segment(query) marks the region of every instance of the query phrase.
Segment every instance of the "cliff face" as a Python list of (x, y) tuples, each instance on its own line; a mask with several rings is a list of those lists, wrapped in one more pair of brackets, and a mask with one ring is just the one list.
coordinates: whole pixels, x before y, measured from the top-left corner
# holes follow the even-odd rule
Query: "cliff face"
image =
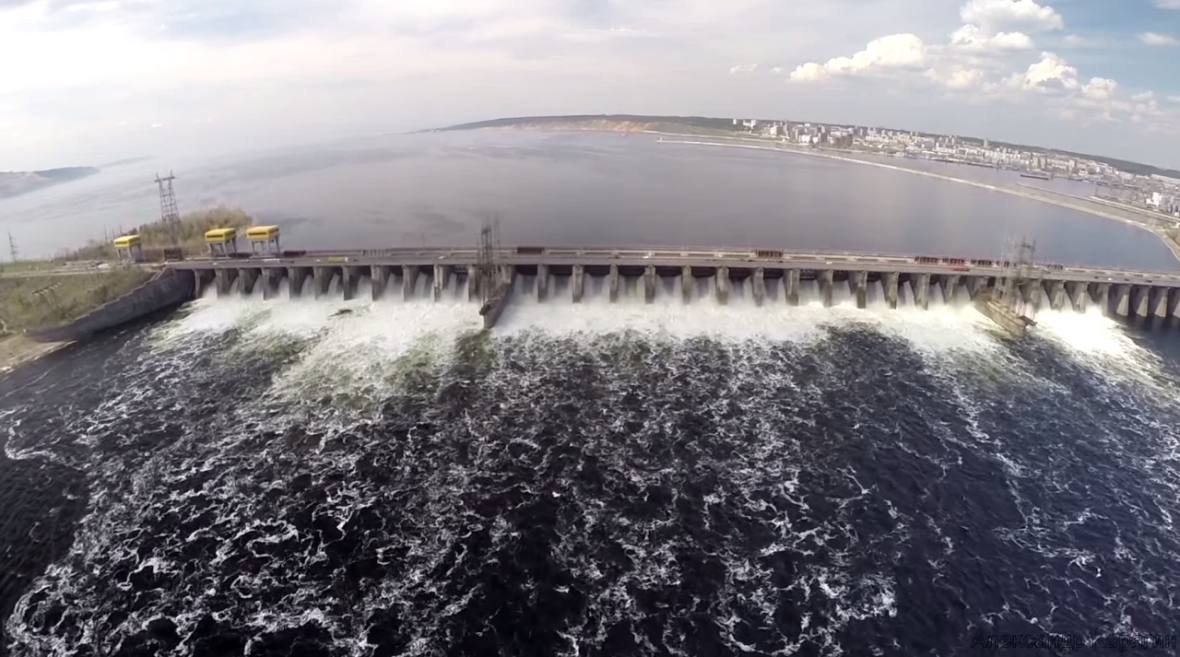
[(50, 186), (82, 178), (99, 173), (98, 169), (87, 167), (73, 167), (30, 172), (0, 172), (0, 199), (14, 196)]

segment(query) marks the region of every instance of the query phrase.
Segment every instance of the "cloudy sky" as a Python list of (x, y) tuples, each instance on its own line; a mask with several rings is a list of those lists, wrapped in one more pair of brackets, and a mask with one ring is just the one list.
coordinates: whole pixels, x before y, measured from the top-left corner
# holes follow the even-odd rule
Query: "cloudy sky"
[(1180, 168), (1180, 0), (903, 0), (0, 0), (0, 171), (93, 163), (141, 155), (216, 154), (515, 115), (567, 113), (642, 113), (747, 116), (856, 123), (956, 133), (1094, 152)]

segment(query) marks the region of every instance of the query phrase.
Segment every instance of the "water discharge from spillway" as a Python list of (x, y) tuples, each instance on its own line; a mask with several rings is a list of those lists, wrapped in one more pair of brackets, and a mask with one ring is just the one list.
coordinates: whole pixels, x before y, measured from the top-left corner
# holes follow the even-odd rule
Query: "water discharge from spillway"
[[(93, 500), (69, 554), (37, 579), (6, 624), (17, 647), (36, 654), (67, 654), (70, 645), (131, 646), (162, 626), (193, 645), (217, 635), (245, 652), (291, 646), (292, 637), (343, 654), (488, 654), (498, 636), (554, 655), (790, 653), (798, 649), (871, 655), (874, 646), (905, 645), (952, 607), (964, 622), (927, 640), (943, 654), (960, 648), (969, 627), (1005, 628), (1021, 619), (1038, 631), (1134, 631), (1122, 609), (1174, 580), (1172, 523), (1180, 483), (1164, 463), (1175, 448), (1170, 401), (1180, 389), (1164, 363), (1124, 327), (1095, 313), (1042, 312), (1037, 330), (1023, 344), (1010, 341), (964, 301), (931, 289), (928, 310), (918, 309), (908, 285), (899, 290), (899, 310), (888, 309), (880, 283), (870, 283), (866, 310), (839, 280), (826, 309), (817, 281), (801, 281), (799, 307), (788, 305), (781, 280), (768, 280), (766, 300), (757, 307), (750, 280), (732, 281), (728, 303), (717, 302), (715, 278), (695, 278), (687, 305), (679, 277), (661, 277), (648, 304), (642, 277), (622, 277), (613, 304), (605, 277), (586, 276), (583, 303), (571, 303), (568, 277), (550, 277), (548, 299), (538, 302), (536, 277), (518, 276), (512, 300), (497, 328), (487, 334), (459, 276), (451, 276), (436, 302), (431, 278), (421, 275), (408, 297), (396, 275), (377, 303), (363, 280), (356, 299), (344, 302), (339, 280), (317, 301), (310, 280), (296, 300), (282, 282), (276, 299), (208, 294), (174, 318), (126, 341), (95, 374), (78, 365), (74, 404), (46, 414), (31, 398), (6, 413), (8, 458), (52, 458), (89, 478)], [(1116, 604), (1059, 609), (1060, 599), (1088, 599), (1096, 594)], [(1146, 619), (1171, 622), (1163, 602), (1148, 600)], [(982, 558), (994, 566), (983, 581), (974, 575)], [(1093, 462), (1099, 448), (1119, 470)]]

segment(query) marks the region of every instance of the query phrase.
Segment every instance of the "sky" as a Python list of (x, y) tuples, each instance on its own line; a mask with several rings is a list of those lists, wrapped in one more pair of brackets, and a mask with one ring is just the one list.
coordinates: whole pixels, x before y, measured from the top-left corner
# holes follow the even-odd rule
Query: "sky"
[(1180, 169), (1180, 0), (893, 0), (0, 0), (0, 171), (88, 165), (141, 156), (218, 155), (518, 115), (632, 113), (829, 121), (966, 135), (1102, 154)]

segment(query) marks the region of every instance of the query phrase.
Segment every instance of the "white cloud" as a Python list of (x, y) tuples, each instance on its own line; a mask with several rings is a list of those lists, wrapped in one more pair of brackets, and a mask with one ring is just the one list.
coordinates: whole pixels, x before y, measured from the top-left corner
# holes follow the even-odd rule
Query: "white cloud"
[(960, 16), (964, 22), (977, 25), (989, 33), (994, 33), (1005, 27), (1018, 26), (1033, 30), (1055, 30), (1064, 28), (1064, 19), (1053, 7), (1039, 5), (1033, 0), (971, 0), (960, 9)]
[(1152, 32), (1145, 32), (1138, 35), (1139, 40), (1147, 45), (1158, 46), (1173, 46), (1180, 45), (1180, 41), (1169, 35)]
[(1167, 9), (1180, 10), (1180, 0), (1155, 0), (1155, 5), (1159, 8), (1163, 9)]
[(964, 50), (981, 52), (990, 51), (1002, 51), (1029, 50), (1035, 47), (1033, 40), (1028, 35), (1018, 32), (1002, 32), (991, 35), (987, 35), (975, 25), (964, 25), (951, 34), (951, 46)]
[(1155, 97), (1154, 92), (1150, 91), (1146, 91), (1144, 92), (1138, 93), (1131, 96), (1131, 100), (1138, 103), (1143, 103), (1147, 102), (1154, 101)]
[(1115, 80), (1104, 78), (1095, 77), (1087, 84), (1083, 85), (1082, 90), (1082, 94), (1085, 98), (1098, 101), (1111, 99), (1117, 91), (1119, 85)]
[(1170, 96), (1169, 95), (1168, 100), (1175, 103), (1180, 103), (1180, 96)]
[(927, 48), (923, 41), (912, 34), (895, 34), (871, 41), (862, 51), (856, 53), (851, 57), (836, 57), (821, 65), (813, 62), (800, 65), (789, 77), (796, 81), (816, 81), (835, 76), (844, 76), (867, 75), (892, 69), (916, 69), (921, 67), (927, 62)]
[(1043, 52), (1040, 61), (1029, 66), (1026, 72), (1013, 74), (1007, 81), (1009, 87), (1037, 91), (1070, 90), (1078, 89), (1080, 85), (1077, 78), (1078, 73), (1077, 69), (1070, 65), (1062, 58), (1051, 52)]

